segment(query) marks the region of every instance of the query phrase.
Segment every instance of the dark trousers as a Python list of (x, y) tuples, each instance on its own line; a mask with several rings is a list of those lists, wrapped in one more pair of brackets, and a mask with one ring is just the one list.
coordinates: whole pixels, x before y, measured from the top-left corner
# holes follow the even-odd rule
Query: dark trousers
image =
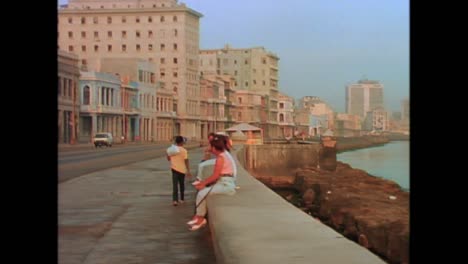
[(180, 187), (180, 194), (181, 200), (184, 200), (184, 196), (185, 184), (184, 182), (185, 178), (185, 174), (184, 174), (173, 169), (171, 169), (172, 173), (173, 193), (173, 201), (178, 201), (178, 187)]

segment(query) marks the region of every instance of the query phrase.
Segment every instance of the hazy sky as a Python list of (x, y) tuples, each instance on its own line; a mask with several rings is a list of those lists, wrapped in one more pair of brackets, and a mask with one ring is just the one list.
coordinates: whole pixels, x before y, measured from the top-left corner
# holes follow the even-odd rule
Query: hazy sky
[[(409, 0), (183, 0), (178, 3), (185, 3), (189, 7), (203, 14), (200, 25), (200, 49), (216, 49), (228, 44), (235, 48), (247, 48), (261, 46), (279, 56), (279, 90), (297, 99), (307, 95), (318, 96), (331, 104), (335, 111), (345, 112), (345, 84), (354, 83), (364, 77), (370, 80), (379, 80), (384, 86), (384, 98), (387, 111), (400, 111), (400, 104), (403, 99), (409, 97)], [(68, 0), (59, 0), (59, 4), (66, 4)]]

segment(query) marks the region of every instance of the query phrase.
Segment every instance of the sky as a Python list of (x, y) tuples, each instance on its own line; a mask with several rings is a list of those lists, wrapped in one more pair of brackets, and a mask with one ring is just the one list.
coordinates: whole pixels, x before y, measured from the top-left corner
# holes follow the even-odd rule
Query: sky
[[(279, 57), (279, 91), (298, 99), (304, 96), (318, 96), (330, 104), (335, 111), (345, 112), (345, 86), (363, 78), (380, 81), (384, 87), (384, 101), (387, 111), (401, 111), (401, 101), (409, 96), (409, 0), (192, 0), (178, 0), (190, 8), (203, 14), (200, 23), (200, 49), (220, 49), (227, 43), (233, 48), (248, 48), (262, 46)], [(66, 4), (68, 0), (59, 0), (59, 4)]]

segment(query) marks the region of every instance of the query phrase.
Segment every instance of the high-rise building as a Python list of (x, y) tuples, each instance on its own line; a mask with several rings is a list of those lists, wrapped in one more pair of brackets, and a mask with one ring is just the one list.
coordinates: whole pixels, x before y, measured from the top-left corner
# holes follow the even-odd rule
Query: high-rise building
[(199, 55), (199, 20), (202, 15), (176, 0), (69, 0), (69, 4), (58, 9), (58, 48), (74, 53), (78, 55), (81, 69), (96, 72), (101, 72), (101, 59), (118, 58), (137, 58), (147, 60), (154, 63), (156, 68), (156, 79), (164, 83), (164, 87), (176, 92), (175, 101), (171, 107), (177, 116), (177, 130), (186, 137), (199, 137), (200, 130), (198, 126), (199, 112), (199, 71), (198, 67)]
[(368, 112), (379, 107), (384, 107), (383, 92), (383, 85), (377, 81), (367, 80), (359, 80), (358, 83), (346, 86), (346, 113), (351, 114), (358, 115), (364, 118)]
[(244, 90), (257, 93), (265, 96), (266, 100), (265, 104), (266, 110), (266, 122), (259, 126), (264, 129), (265, 137), (276, 137), (281, 136), (277, 121), (278, 115), (278, 100), (279, 92), (278, 87), (279, 77), (278, 72), (279, 70), (278, 65), (279, 57), (268, 51), (263, 47), (243, 48), (233, 48), (226, 44), (225, 47), (221, 49), (200, 50), (200, 70), (201, 74), (218, 74), (229, 75), (235, 78), (234, 89), (239, 90)]

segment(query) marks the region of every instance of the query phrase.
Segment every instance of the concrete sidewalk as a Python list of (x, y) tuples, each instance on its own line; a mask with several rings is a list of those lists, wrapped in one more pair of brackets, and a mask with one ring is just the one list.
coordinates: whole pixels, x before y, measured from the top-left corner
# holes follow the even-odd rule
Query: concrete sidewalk
[[(191, 263), (216, 264), (209, 228), (204, 228), (195, 232), (189, 231), (186, 222), (193, 216), (194, 210), (195, 188), (186, 180), (186, 204), (172, 207), (172, 180), (169, 162), (163, 157), (107, 170), (99, 171), (73, 179), (58, 185), (58, 221), (59, 225), (58, 250), (59, 264), (118, 264)], [(189, 151), (191, 173), (195, 174), (198, 163), (202, 156), (202, 149)]]

